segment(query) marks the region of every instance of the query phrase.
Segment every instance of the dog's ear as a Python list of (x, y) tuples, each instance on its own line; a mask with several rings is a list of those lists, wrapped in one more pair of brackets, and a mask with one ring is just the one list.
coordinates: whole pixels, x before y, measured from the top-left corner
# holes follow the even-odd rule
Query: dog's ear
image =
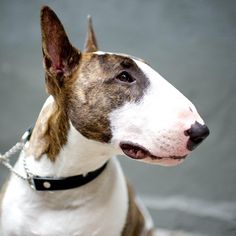
[(44, 63), (46, 71), (50, 76), (56, 77), (60, 77), (69, 76), (78, 64), (80, 57), (80, 52), (71, 45), (62, 24), (61, 23), (57, 16), (48, 6), (44, 6), (41, 11), (41, 22), (42, 42), (42, 46), (44, 58)]
[(93, 52), (98, 51), (97, 41), (95, 35), (93, 28), (92, 21), (92, 19), (90, 15), (88, 15), (88, 24), (87, 35), (85, 43), (84, 50), (86, 52)]

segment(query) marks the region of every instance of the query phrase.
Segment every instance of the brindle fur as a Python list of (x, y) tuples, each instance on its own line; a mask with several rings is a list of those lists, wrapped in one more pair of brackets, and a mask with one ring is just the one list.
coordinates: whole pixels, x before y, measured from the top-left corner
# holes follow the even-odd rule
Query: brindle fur
[[(126, 56), (105, 54), (101, 55), (91, 52), (97, 49), (97, 43), (93, 29), (91, 19), (89, 19), (88, 33), (85, 48), (86, 52), (82, 53), (71, 45), (63, 27), (56, 15), (48, 7), (44, 7), (41, 14), (42, 42), (44, 61), (46, 86), (48, 93), (54, 97), (53, 109), (50, 116), (46, 115), (48, 120), (47, 124), (44, 124), (44, 128), (40, 127), (41, 120), (44, 119), (45, 112), (39, 117), (34, 130), (30, 146), (38, 148), (30, 148), (38, 158), (45, 153), (53, 161), (67, 141), (67, 137), (70, 121), (79, 132), (87, 138), (102, 142), (109, 142), (112, 137), (109, 116), (112, 110), (117, 108), (125, 103), (130, 101), (137, 102), (143, 96), (145, 89), (148, 85), (148, 81), (142, 72), (133, 61), (133, 60)], [(116, 80), (116, 76), (124, 70), (130, 73), (137, 82), (130, 84), (121, 82)], [(37, 144), (37, 140), (40, 140), (41, 145)]]
[[(48, 7), (44, 7), (41, 12), (42, 45), (44, 61), (46, 86), (48, 93), (52, 95), (55, 101), (53, 105), (52, 113), (47, 119), (47, 123), (42, 126), (41, 124), (41, 119), (46, 119), (42, 115), (37, 122), (33, 134), (31, 143), (32, 147), (37, 146), (37, 149), (30, 148), (36, 152), (34, 156), (39, 157), (44, 154), (47, 154), (48, 158), (54, 161), (62, 147), (67, 141), (67, 135), (69, 127), (69, 122), (65, 108), (65, 101), (64, 90), (66, 86), (66, 81), (69, 80), (72, 74), (77, 68), (79, 64), (80, 52), (71, 45), (61, 23), (54, 12)], [(41, 147), (38, 143), (44, 144)]]
[[(115, 109), (121, 106), (126, 102), (138, 102), (143, 95), (148, 85), (148, 80), (132, 59), (124, 55), (97, 54), (92, 52), (97, 50), (97, 43), (92, 26), (91, 19), (89, 19), (88, 33), (85, 45), (85, 52), (81, 53), (70, 44), (63, 27), (56, 15), (47, 7), (42, 10), (41, 18), (42, 38), (46, 85), (47, 90), (54, 98), (53, 102), (44, 107), (40, 114), (35, 126), (30, 142), (28, 153), (33, 155), (38, 158), (45, 153), (53, 162), (63, 146), (66, 144), (70, 121), (80, 133), (87, 138), (102, 142), (109, 142), (112, 137), (111, 129), (109, 121), (109, 114)], [(133, 190), (128, 185), (129, 199), (129, 210), (127, 216), (126, 224), (123, 229), (122, 236), (133, 236), (140, 235), (144, 228), (144, 219), (135, 202)], [(131, 84), (122, 82), (116, 79), (117, 75), (125, 70), (135, 78), (136, 82)], [(152, 232), (146, 232), (146, 235), (151, 236)]]
[(28, 155), (33, 155), (37, 158), (40, 158), (43, 154), (47, 154), (49, 159), (53, 161), (67, 140), (67, 135), (69, 127), (69, 122), (66, 114), (61, 107), (59, 107), (57, 102), (49, 104), (45, 107), (44, 107), (39, 116), (35, 125), (33, 133), (31, 137), (29, 146), (27, 150)]
[(135, 199), (135, 194), (130, 184), (128, 182), (127, 186), (128, 190), (129, 202), (129, 207), (127, 216), (126, 223), (123, 230), (122, 235), (123, 236), (136, 236), (140, 235), (147, 236), (152, 236), (153, 234), (152, 230), (145, 231), (144, 227), (145, 225), (145, 220), (142, 214), (136, 204)]
[[(147, 81), (144, 75), (128, 57), (111, 55), (84, 54), (81, 58), (82, 62), (75, 77), (76, 77), (71, 84), (71, 89), (68, 89), (67, 100), (66, 98), (68, 115), (72, 123), (79, 132), (87, 138), (102, 142), (109, 142), (112, 136), (110, 128), (109, 115), (113, 109), (118, 108), (126, 102), (133, 101), (138, 101), (142, 96), (147, 85)], [(128, 71), (136, 79), (136, 83), (132, 84), (128, 84), (117, 81), (116, 76), (124, 70)]]

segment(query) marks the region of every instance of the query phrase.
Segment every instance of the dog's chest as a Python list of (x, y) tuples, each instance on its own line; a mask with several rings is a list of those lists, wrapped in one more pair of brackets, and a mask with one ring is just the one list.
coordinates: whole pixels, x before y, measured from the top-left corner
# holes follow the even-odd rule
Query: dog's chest
[[(82, 236), (86, 235), (97, 236), (108, 236), (112, 235), (116, 236), (120, 236), (123, 226), (123, 216), (116, 213), (115, 209), (117, 209), (114, 205), (112, 208), (109, 206), (105, 210), (102, 206), (100, 209), (93, 210), (85, 207), (84, 209), (76, 210), (66, 210), (68, 209), (58, 211), (56, 210), (50, 210), (50, 211), (42, 209), (37, 213), (41, 216), (37, 219), (33, 217), (28, 223), (29, 225), (22, 228), (23, 235), (36, 236), (52, 236), (50, 235), (59, 236)], [(116, 219), (119, 223), (117, 225)]]
[[(3, 225), (3, 229), (6, 235), (11, 235), (10, 232), (14, 232), (14, 236), (22, 235), (33, 236), (75, 236), (94, 235), (101, 236), (120, 235), (125, 223), (128, 207), (128, 199), (125, 179), (117, 161), (112, 161), (105, 172), (94, 183), (96, 187), (87, 188), (85, 193), (75, 190), (69, 190), (72, 192), (64, 193), (60, 196), (60, 193), (42, 193), (40, 197), (37, 193), (32, 192), (28, 187), (17, 178), (12, 178), (5, 196), (3, 207), (4, 220)], [(99, 192), (96, 188), (100, 185)], [(99, 182), (105, 182), (105, 185)], [(87, 193), (91, 193), (90, 197)]]

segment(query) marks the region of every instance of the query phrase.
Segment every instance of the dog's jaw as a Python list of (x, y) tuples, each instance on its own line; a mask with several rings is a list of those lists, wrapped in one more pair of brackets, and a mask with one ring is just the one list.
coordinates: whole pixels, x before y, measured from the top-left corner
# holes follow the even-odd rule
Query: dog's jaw
[[(90, 140), (81, 135), (74, 127), (70, 122), (70, 127), (68, 135), (68, 141), (59, 154), (57, 158), (56, 164), (61, 167), (55, 169), (60, 169), (58, 175), (63, 176), (82, 174), (86, 175), (88, 172), (93, 171), (100, 167), (112, 157), (117, 153), (117, 150), (112, 146), (108, 144), (99, 142), (98, 141)], [(70, 161), (67, 160), (69, 157)]]

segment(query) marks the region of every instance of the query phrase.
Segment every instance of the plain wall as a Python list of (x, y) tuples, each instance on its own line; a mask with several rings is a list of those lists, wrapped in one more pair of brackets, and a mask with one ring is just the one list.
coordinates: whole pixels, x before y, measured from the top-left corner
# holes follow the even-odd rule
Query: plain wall
[[(137, 193), (143, 197), (145, 203), (150, 209), (157, 227), (176, 229), (199, 232), (203, 234), (217, 236), (236, 235), (236, 159), (235, 154), (236, 128), (235, 124), (236, 110), (236, 1), (223, 0), (148, 0), (144, 1), (138, 0), (104, 0), (96, 1), (82, 0), (54, 1), (0, 0), (0, 142), (0, 153), (6, 151), (19, 139), (24, 130), (34, 122), (47, 96), (44, 89), (44, 74), (42, 64), (39, 19), (39, 12), (42, 5), (48, 4), (56, 11), (75, 46), (83, 48), (86, 30), (86, 14), (92, 14), (100, 50), (127, 53), (145, 59), (154, 68), (188, 97), (196, 106), (212, 132), (209, 137), (181, 166), (169, 168), (148, 165), (132, 161), (124, 157), (120, 158), (126, 175), (132, 181)], [(4, 181), (7, 171), (0, 165), (0, 184)]]

